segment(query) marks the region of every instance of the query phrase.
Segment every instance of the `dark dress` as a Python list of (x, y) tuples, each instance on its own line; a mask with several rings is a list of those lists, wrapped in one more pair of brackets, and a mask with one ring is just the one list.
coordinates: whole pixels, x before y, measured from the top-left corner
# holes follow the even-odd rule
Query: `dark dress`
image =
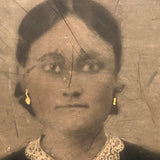
[[(121, 152), (120, 153), (120, 158), (121, 156), (120, 160), (160, 160), (160, 153), (155, 153), (148, 150), (144, 149), (143, 148), (132, 144), (127, 142), (123, 141), (125, 146), (124, 150)], [(7, 157), (0, 159), (3, 160), (28, 160), (25, 156), (25, 148), (24, 148), (19, 151)]]

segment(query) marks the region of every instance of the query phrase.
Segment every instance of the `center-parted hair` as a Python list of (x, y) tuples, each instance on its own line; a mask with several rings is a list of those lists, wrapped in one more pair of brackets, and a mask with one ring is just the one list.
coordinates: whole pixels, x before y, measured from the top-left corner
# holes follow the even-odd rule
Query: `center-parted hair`
[(31, 44), (40, 37), (47, 31), (61, 20), (65, 20), (65, 17), (69, 14), (74, 14), (84, 22), (90, 30), (94, 30), (101, 38), (112, 45), (114, 50), (115, 58), (115, 72), (118, 73), (120, 69), (121, 55), (121, 49), (122, 51), (121, 43), (121, 39), (120, 30), (116, 20), (111, 14), (108, 10), (101, 5), (93, 1), (89, 0), (48, 0), (33, 8), (23, 19), (21, 23), (18, 31), (19, 35), (19, 38), (17, 46), (16, 57), (18, 61), (24, 68), (26, 64), (29, 57), (29, 52)]

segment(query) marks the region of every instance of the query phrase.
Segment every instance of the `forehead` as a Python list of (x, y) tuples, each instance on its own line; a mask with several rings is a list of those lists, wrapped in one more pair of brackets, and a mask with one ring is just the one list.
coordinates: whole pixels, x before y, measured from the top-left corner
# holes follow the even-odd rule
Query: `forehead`
[(95, 51), (94, 52), (99, 54), (99, 56), (106, 57), (114, 57), (112, 46), (112, 45), (108, 43), (102, 39), (100, 37), (96, 32), (88, 28), (84, 22), (80, 19), (74, 15), (69, 15), (65, 18), (66, 22), (63, 20), (60, 21), (44, 34), (37, 40), (33, 43), (31, 47), (29, 59), (37, 59), (44, 55), (49, 53), (50, 52), (54, 52), (55, 50), (59, 50), (59, 52), (63, 52), (64, 53), (66, 57), (71, 57), (73, 52), (74, 52), (75, 55), (78, 55), (82, 47), (85, 52)]

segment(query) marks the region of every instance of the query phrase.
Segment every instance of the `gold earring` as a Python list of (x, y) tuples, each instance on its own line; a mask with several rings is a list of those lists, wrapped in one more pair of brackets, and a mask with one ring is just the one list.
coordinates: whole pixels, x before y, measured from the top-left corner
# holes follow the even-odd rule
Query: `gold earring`
[(27, 105), (30, 105), (31, 103), (30, 97), (28, 96), (28, 92), (29, 92), (27, 88), (25, 93), (26, 97), (25, 101)]
[(117, 102), (116, 96), (115, 98), (114, 96), (113, 102), (113, 106), (116, 106)]

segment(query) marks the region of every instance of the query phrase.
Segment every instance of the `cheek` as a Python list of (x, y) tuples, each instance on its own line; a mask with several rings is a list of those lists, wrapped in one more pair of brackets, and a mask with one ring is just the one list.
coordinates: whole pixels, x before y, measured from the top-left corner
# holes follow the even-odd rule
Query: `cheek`
[(94, 92), (95, 94), (93, 96), (93, 103), (98, 106), (94, 106), (98, 108), (95, 109), (98, 109), (102, 111), (103, 112), (109, 112), (111, 107), (112, 100), (113, 94), (113, 90), (109, 88), (108, 84), (104, 83), (103, 83), (99, 85), (98, 85), (94, 88), (95, 92)]
[(103, 112), (108, 113), (110, 112), (113, 96), (114, 79), (110, 76), (100, 75), (98, 79), (96, 78), (92, 78), (92, 84), (91, 82), (90, 87), (87, 87), (86, 90), (87, 93), (85, 94), (89, 95), (88, 98), (90, 102), (91, 104), (92, 102), (93, 109), (98, 111), (99, 113), (103, 114)]
[(28, 81), (27, 86), (29, 90), (29, 95), (30, 93), (33, 108), (38, 115), (43, 114), (43, 115), (46, 114), (53, 112), (53, 107), (55, 104), (59, 94), (60, 90), (60, 86), (62, 86), (60, 77), (58, 80), (49, 76), (43, 75), (45, 74), (38, 73), (38, 76), (37, 74), (33, 72), (28, 78)]

